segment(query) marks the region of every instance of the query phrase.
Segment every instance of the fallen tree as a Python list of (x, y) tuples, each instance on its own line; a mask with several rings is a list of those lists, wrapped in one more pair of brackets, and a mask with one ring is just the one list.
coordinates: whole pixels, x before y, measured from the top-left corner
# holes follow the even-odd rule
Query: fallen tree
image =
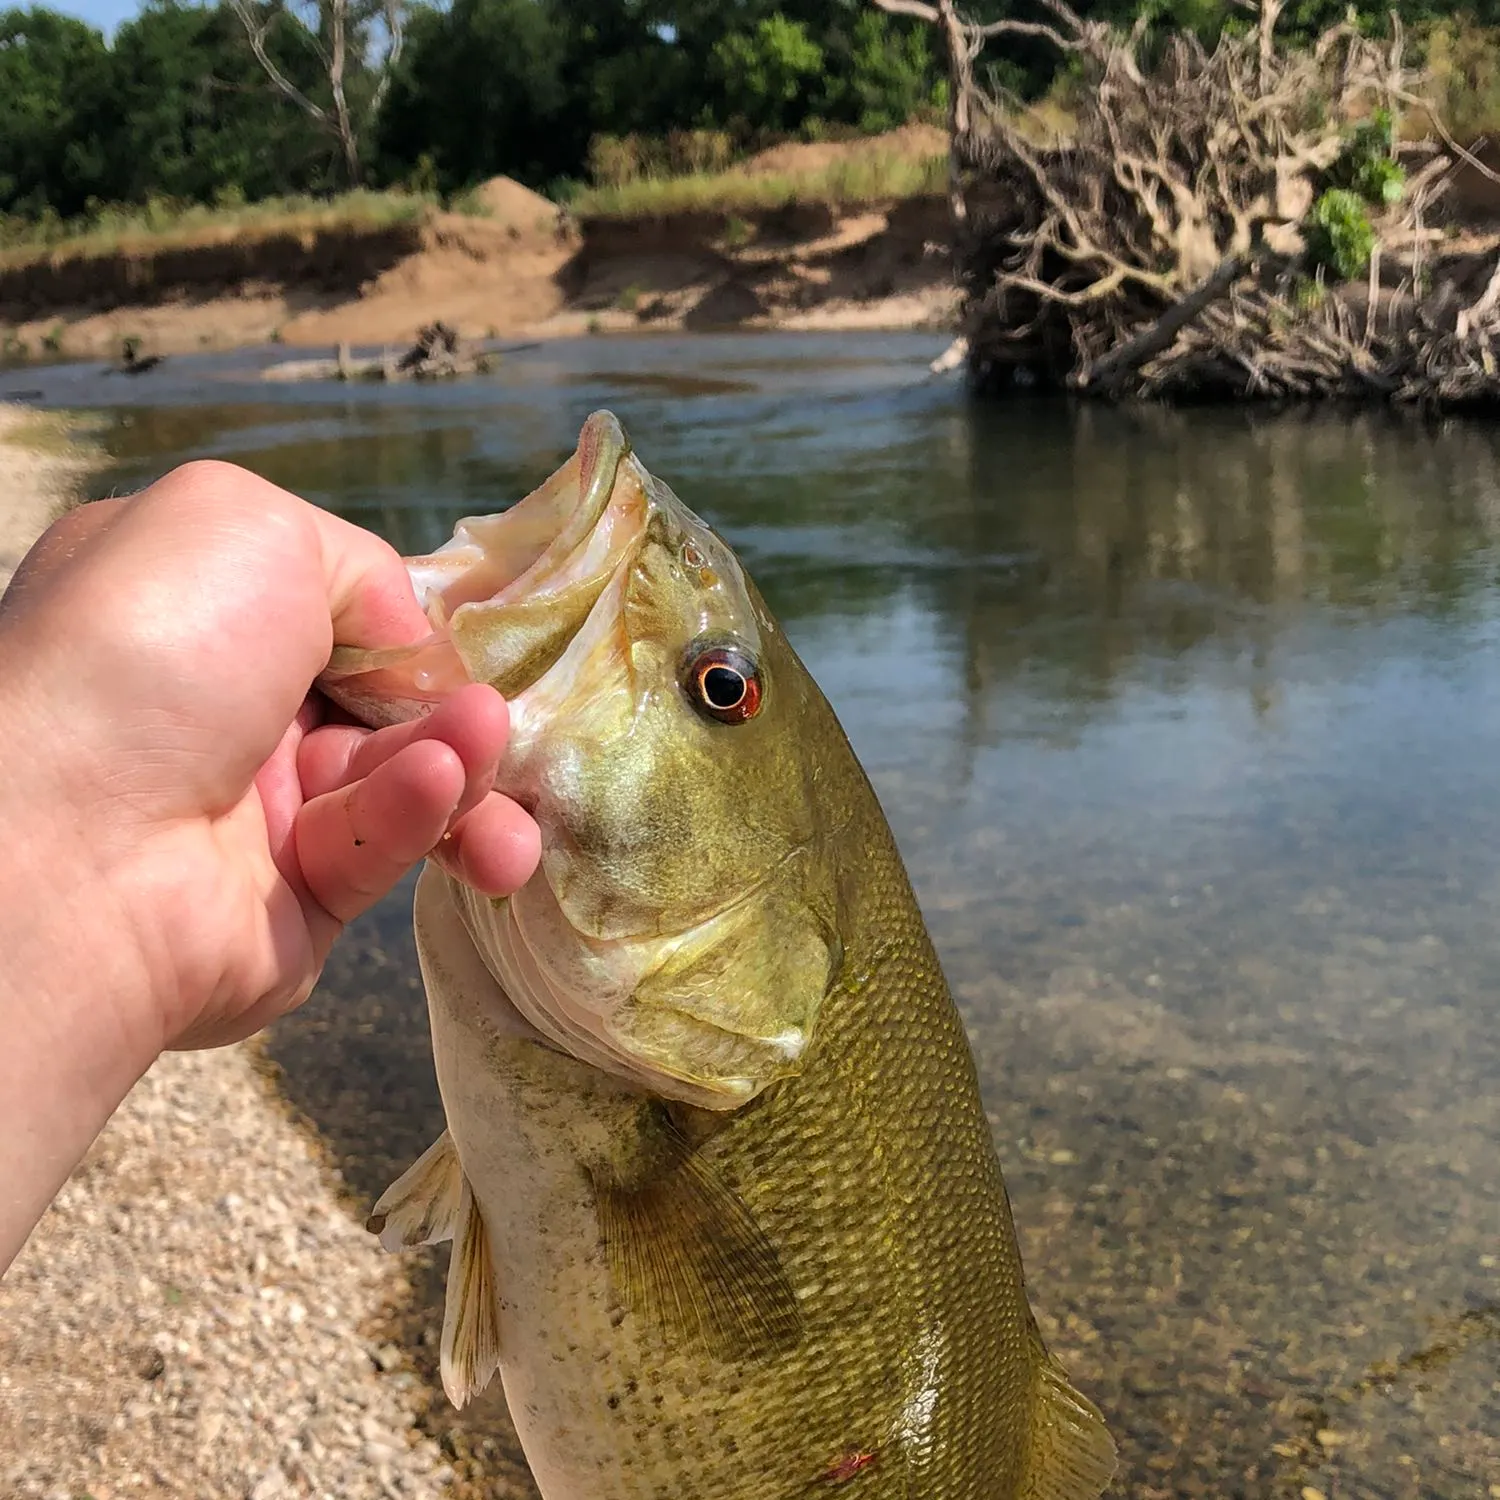
[[(1331, 27), (1308, 46), (1287, 46), (1276, 36), (1279, 0), (1247, 7), (1251, 26), (1225, 30), (1211, 48), (1189, 33), (1154, 34), (1145, 17), (1128, 33), (1079, 17), (1064, 0), (1039, 0), (1044, 20), (971, 23), (947, 0), (874, 0), (883, 9), (920, 16), (938, 27), (950, 63), (955, 258), (965, 293), (962, 327), (972, 377), (980, 387), (1044, 386), (1109, 397), (1230, 398), (1344, 397), (1453, 405), (1500, 400), (1500, 237), (1479, 245), (1449, 236), (1442, 222), (1443, 193), (1460, 161), (1494, 176), (1456, 143), (1422, 93), (1397, 17), (1378, 39), (1347, 23)], [(978, 82), (977, 62), (986, 46), (1007, 34), (1040, 38), (1076, 61), (1075, 115), (1064, 135), (1048, 135), (1018, 102)]]

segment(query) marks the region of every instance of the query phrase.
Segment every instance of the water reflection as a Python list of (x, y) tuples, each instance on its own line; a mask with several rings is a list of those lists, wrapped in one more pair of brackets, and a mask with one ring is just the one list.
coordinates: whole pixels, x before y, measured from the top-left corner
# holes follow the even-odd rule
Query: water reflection
[[(1488, 1498), (1500, 1480), (1500, 1031), (1494, 994), (1500, 897), (1500, 434), (1485, 426), (1425, 427), (1380, 419), (972, 406), (893, 361), (912, 346), (886, 340), (703, 340), (559, 347), (479, 390), (171, 403), (121, 413), (116, 485), (193, 451), (240, 459), (420, 551), (437, 543), (456, 516), (514, 500), (567, 454), (587, 409), (614, 404), (652, 467), (733, 540), (839, 711), (888, 808), (970, 1027), (1048, 1335), (1118, 1428), (1125, 1460), (1120, 1495)], [(338, 956), (318, 999), (271, 1040), (286, 1081), (362, 1197), (378, 1191), (440, 1128), (404, 909), (398, 900), (371, 918)], [(491, 1406), (458, 1420), (437, 1401), (428, 1420), (462, 1456), (502, 1426)], [(516, 1493), (512, 1459), (479, 1458), (480, 1493)], [(433, 1305), (418, 1301), (412, 1328), (433, 1327)]]
[[(1258, 718), (1274, 713), (1286, 683), (1375, 644), (1370, 625), (1402, 615), (1444, 620), (1448, 630), (1431, 635), (1428, 648), (1443, 656), (1463, 645), (1462, 625), (1485, 625), (1492, 605), (1492, 550), (1500, 511), (1500, 449), (1492, 432), (1472, 427), (1439, 431), (1370, 418), (1261, 420), (1230, 414), (1037, 410), (1026, 443), (995, 421), (953, 423), (968, 453), (948, 492), (957, 502), (913, 520), (920, 537), (968, 560), (923, 601), (946, 617), (963, 664), (967, 736), (982, 741), (1007, 732), (1068, 733), (1112, 701), (1123, 684), (1149, 679), (1166, 692), (1188, 690), (1206, 678), (1239, 685)], [(1068, 704), (1073, 712), (1017, 721), (1016, 705), (1038, 697)], [(1009, 554), (1029, 558), (1029, 565), (997, 573), (972, 560)]]

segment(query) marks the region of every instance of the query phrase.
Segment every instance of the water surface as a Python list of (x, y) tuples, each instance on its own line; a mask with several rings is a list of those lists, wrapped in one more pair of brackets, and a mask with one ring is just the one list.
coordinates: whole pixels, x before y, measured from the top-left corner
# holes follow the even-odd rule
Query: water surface
[[(265, 387), (244, 357), (168, 363), (154, 385), (76, 367), (27, 378), (58, 403), (103, 406), (116, 466), (100, 487), (133, 485), (188, 455), (237, 459), (416, 550), (437, 544), (458, 516), (515, 500), (570, 453), (583, 416), (601, 404), (621, 414), (647, 462), (735, 544), (844, 721), (888, 811), (971, 1031), (1040, 1316), (1064, 1362), (1107, 1413), (1123, 1447), (1118, 1495), (1433, 1500), (1500, 1497), (1500, 431), (1359, 417), (1085, 410), (1047, 403), (981, 407), (920, 374), (940, 339), (785, 336), (578, 341), (515, 355), (492, 379), (444, 387)], [(356, 1195), (374, 1195), (441, 1128), (403, 896), (358, 925), (311, 1006), (270, 1041), (288, 1093), (323, 1134)], [(458, 1421), (438, 1399), (429, 1417), (478, 1493), (523, 1493), (525, 1482), (493, 1402)], [(393, 1317), (431, 1375), (434, 1278)]]

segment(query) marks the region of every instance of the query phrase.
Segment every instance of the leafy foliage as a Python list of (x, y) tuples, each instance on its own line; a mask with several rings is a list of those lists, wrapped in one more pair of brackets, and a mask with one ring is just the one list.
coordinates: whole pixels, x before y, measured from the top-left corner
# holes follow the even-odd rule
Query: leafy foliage
[(66, 214), (79, 210), (98, 180), (97, 144), (79, 118), (109, 59), (99, 32), (79, 21), (40, 8), (0, 12), (0, 210), (40, 216), (45, 210)]
[(1353, 178), (1353, 189), (1371, 204), (1390, 206), (1400, 201), (1405, 187), (1405, 170), (1400, 163), (1387, 156), (1376, 156), (1361, 164)]
[(1314, 266), (1347, 281), (1365, 271), (1378, 238), (1370, 217), (1370, 207), (1380, 211), (1400, 202), (1404, 190), (1405, 170), (1394, 158), (1395, 128), (1390, 112), (1381, 109), (1351, 129), (1345, 147), (1326, 175), (1329, 186), (1314, 202), (1304, 227), (1309, 258)]
[(1309, 255), (1312, 261), (1343, 280), (1353, 279), (1365, 271), (1376, 243), (1376, 237), (1364, 202), (1358, 194), (1347, 189), (1330, 188), (1315, 201), (1308, 218), (1305, 236)]
[(1395, 136), (1394, 121), (1388, 111), (1381, 110), (1352, 129), (1347, 144), (1328, 174), (1331, 185), (1349, 189), (1370, 204), (1384, 208), (1400, 201), (1405, 183), (1405, 170), (1394, 158)]
[[(86, 129), (96, 140), (100, 173), (94, 195), (111, 201), (144, 202), (153, 196), (204, 202), (237, 195), (247, 199), (331, 187), (337, 180), (330, 145), (297, 110), (283, 107), (246, 46), (240, 26), (228, 8), (206, 9), (158, 0), (120, 28), (111, 47), (108, 67), (85, 111)], [(321, 81), (310, 56), (287, 35), (272, 43), (278, 65), (305, 89), (315, 90)]]
[(713, 75), (729, 115), (756, 120), (772, 129), (783, 129), (794, 123), (800, 104), (813, 94), (825, 67), (824, 51), (811, 37), (805, 24), (777, 14), (759, 20), (752, 29), (728, 33), (715, 44), (712, 55)]
[(926, 30), (901, 26), (883, 13), (871, 10), (860, 14), (847, 36), (847, 45), (826, 77), (823, 108), (828, 116), (848, 120), (862, 131), (872, 133), (896, 128), (924, 109), (941, 105), (946, 83), (936, 77)]
[[(677, 170), (713, 174), (733, 156), (781, 137), (883, 131), (942, 106), (946, 83), (932, 27), (876, 10), (869, 0), (401, 0), (407, 17), (405, 49), (382, 107), (359, 141), (367, 181), (451, 194), (501, 172), (548, 190), (586, 176), (605, 187)], [(328, 133), (267, 81), (227, 0), (151, 0), (107, 42), (95, 28), (43, 8), (0, 10), (0, 216), (90, 216), (93, 204), (252, 202), (279, 194), (328, 191), (349, 175)], [(1475, 99), (1473, 130), (1500, 119), (1500, 48), (1480, 24), (1500, 21), (1500, 0), (1475, 0), (1467, 21), (1437, 0), (1397, 0), (1437, 68), (1450, 120)], [(1182, 27), (1210, 40), (1220, 29), (1247, 24), (1230, 0), (1075, 0), (1083, 18), (1127, 26), (1146, 13), (1152, 37)], [(279, 72), (308, 99), (326, 103), (330, 87), (318, 59), (311, 0), (294, 9), (289, 0), (241, 0), (278, 10), (265, 42)], [(1369, 140), (1357, 134), (1328, 184), (1376, 204), (1393, 202), (1403, 186), (1384, 125), (1372, 121)], [(1009, 36), (986, 52), (981, 66), (1030, 97), (1042, 95), (1067, 71), (1046, 44)], [(1283, 14), (1283, 32), (1308, 31), (1345, 0), (1295, 0)], [(1036, 16), (1036, 0), (970, 0), (962, 8), (979, 19)], [(377, 0), (350, 0), (361, 35), (379, 33)], [(369, 105), (370, 70), (357, 62), (348, 74), (351, 98)], [(1359, 16), (1382, 25), (1385, 7), (1362, 0)]]
[[(594, 139), (656, 141), (691, 172), (718, 171), (730, 155), (786, 134), (893, 128), (941, 98), (942, 81), (927, 27), (879, 14), (864, 0), (413, 0), (406, 0), (405, 49), (373, 126), (364, 126), (359, 155), (368, 180), (451, 194), (500, 172), (544, 188), (585, 175)], [(0, 11), (0, 216), (89, 218), (94, 203), (235, 202), (338, 186), (349, 174), (329, 131), (269, 82), (229, 1), (151, 0), (107, 42), (95, 28), (43, 8)], [(281, 3), (264, 34), (274, 67), (297, 92), (327, 110), (329, 91), (310, 1), (299, 8)], [(373, 73), (356, 60), (344, 80), (351, 104), (368, 116)], [(359, 59), (378, 4), (360, 0), (349, 9), (357, 30), (351, 53)], [(258, 16), (272, 0), (243, 0)]]
[[(577, 168), (579, 145), (576, 128), (566, 119), (569, 91), (564, 82), (564, 40), (541, 6), (530, 0), (456, 0), (448, 10), (424, 9), (410, 17), (404, 63), (394, 81), (380, 121), (379, 149), (382, 175), (449, 192), (502, 171), (535, 182), (544, 182)], [(430, 162), (431, 183), (420, 181), (422, 159)]]

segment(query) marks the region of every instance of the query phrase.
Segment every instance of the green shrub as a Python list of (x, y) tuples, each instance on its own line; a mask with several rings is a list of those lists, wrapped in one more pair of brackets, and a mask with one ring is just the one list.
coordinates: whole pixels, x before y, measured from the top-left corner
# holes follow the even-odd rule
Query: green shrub
[(1405, 187), (1405, 171), (1401, 164), (1388, 156), (1373, 157), (1361, 165), (1353, 179), (1353, 189), (1369, 203), (1389, 207), (1400, 201)]
[(1307, 248), (1312, 261), (1343, 280), (1353, 279), (1364, 272), (1376, 243), (1376, 237), (1364, 202), (1358, 194), (1348, 189), (1332, 188), (1323, 193), (1315, 202), (1304, 227)]
[(1351, 131), (1345, 148), (1327, 175), (1332, 186), (1352, 191), (1371, 204), (1385, 208), (1399, 201), (1405, 185), (1405, 170), (1393, 157), (1395, 138), (1394, 123), (1389, 111), (1379, 110), (1369, 119), (1361, 122)]

